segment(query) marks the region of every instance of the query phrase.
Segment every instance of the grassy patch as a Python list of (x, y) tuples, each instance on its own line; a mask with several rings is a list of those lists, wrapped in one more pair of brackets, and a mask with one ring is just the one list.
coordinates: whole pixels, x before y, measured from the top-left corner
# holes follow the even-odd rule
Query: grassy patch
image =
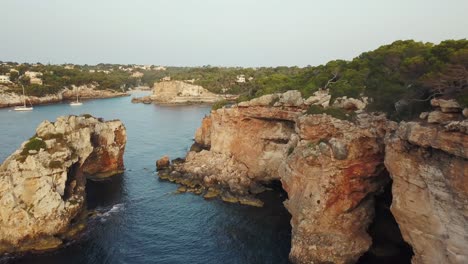
[(330, 107), (331, 108), (324, 108), (320, 106), (315, 105), (311, 105), (307, 111), (307, 114), (311, 115), (316, 114), (326, 114), (338, 119), (342, 120), (346, 120), (350, 121), (354, 119), (356, 113), (352, 112), (348, 112), (344, 110), (343, 109)]
[(60, 133), (49, 133), (51, 134), (47, 134), (43, 136), (42, 135), (43, 140), (58, 139), (62, 139), (64, 138), (64, 134)]
[(38, 151), (41, 149), (46, 149), (46, 144), (42, 139), (35, 137), (33, 138), (31, 138), (25, 145), (21, 153), (23, 156), (27, 156), (31, 150)]
[(90, 114), (83, 114), (80, 116), (87, 118), (91, 118), (94, 117)]
[(52, 161), (49, 163), (49, 167), (55, 169), (61, 168), (63, 164), (61, 161)]
[(213, 104), (212, 109), (212, 110), (216, 110), (221, 108), (227, 105), (228, 103), (228, 101), (226, 100), (220, 100)]

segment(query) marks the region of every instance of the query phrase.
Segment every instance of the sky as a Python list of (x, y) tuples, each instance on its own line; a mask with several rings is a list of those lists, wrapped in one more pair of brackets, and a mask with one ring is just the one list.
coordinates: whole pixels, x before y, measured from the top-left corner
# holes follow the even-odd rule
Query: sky
[(359, 54), (400, 39), (413, 39), (418, 41), (438, 43), (443, 40), (468, 38), (467, 0), (258, 0), (33, 0), (0, 0), (0, 61), (89, 64), (106, 63), (131, 64), (148, 64), (174, 66), (200, 66), (204, 65), (257, 67), (262, 66), (295, 66), (318, 65), (334, 59), (351, 59)]

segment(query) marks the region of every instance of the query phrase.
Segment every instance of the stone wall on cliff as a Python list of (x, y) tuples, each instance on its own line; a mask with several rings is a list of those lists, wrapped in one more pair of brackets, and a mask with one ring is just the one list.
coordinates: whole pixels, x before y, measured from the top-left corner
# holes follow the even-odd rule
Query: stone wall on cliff
[(393, 200), (391, 209), (400, 227), (403, 237), (413, 248), (414, 254), (412, 263), (468, 263), (468, 120), (462, 114), (462, 109), (455, 101), (439, 100), (433, 100), (431, 104), (437, 108), (434, 112), (421, 114), (422, 121), (401, 122), (397, 130), (387, 135), (386, 140), (386, 147), (385, 164), (393, 180), (392, 192)]
[(123, 168), (123, 154), (126, 142), (126, 129), (120, 121), (105, 121), (89, 116), (68, 116), (59, 118), (54, 122), (44, 121), (37, 127), (35, 136), (22, 144), (20, 148), (4, 161), (0, 168), (0, 253), (34, 250), (42, 250), (56, 247), (60, 245), (70, 229), (72, 221), (79, 217), (84, 208), (85, 200), (85, 184), (87, 175), (103, 173), (107, 176), (122, 172)]

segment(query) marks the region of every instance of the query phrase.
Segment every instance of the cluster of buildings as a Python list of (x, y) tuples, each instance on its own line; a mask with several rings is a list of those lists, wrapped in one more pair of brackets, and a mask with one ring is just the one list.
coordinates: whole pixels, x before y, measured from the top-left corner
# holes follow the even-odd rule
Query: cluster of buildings
[(42, 85), (43, 83), (42, 79), (39, 77), (42, 77), (43, 74), (40, 72), (26, 71), (24, 74), (24, 76), (28, 77), (29, 79), (30, 84), (33, 84)]
[(167, 68), (162, 66), (146, 65), (132, 65), (130, 66), (119, 66), (118, 69), (123, 71), (132, 72), (136, 70), (145, 70), (150, 71), (148, 70), (161, 71), (165, 71), (166, 69)]

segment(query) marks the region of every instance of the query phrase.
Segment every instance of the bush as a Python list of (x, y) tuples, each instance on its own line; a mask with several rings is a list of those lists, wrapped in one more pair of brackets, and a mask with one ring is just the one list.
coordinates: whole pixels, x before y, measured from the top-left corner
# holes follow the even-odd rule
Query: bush
[(344, 110), (343, 109), (330, 107), (331, 108), (324, 108), (320, 106), (315, 105), (311, 105), (307, 111), (307, 114), (311, 115), (316, 114), (326, 114), (338, 119), (351, 121), (355, 117), (355, 113), (354, 112), (350, 112), (348, 113)]
[(31, 138), (25, 145), (22, 152), (20, 153), (23, 155), (28, 155), (30, 150), (38, 151), (41, 149), (46, 149), (47, 145), (46, 144), (42, 139), (35, 137), (33, 138)]
[(227, 100), (220, 100), (213, 104), (212, 109), (212, 110), (216, 110), (221, 108), (225, 106), (229, 103)]

